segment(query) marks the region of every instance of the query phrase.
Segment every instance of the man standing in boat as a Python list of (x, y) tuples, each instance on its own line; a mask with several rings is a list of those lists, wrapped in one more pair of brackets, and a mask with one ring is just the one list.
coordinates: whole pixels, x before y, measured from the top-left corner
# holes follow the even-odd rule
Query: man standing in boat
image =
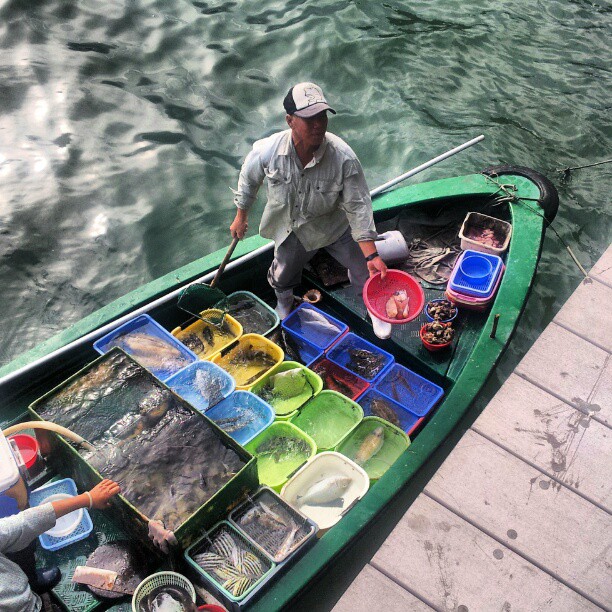
[[(242, 239), (248, 228), (248, 213), (264, 180), (267, 179), (268, 199), (260, 224), (260, 235), (275, 242), (274, 258), (268, 273), (268, 280), (277, 297), (277, 312), (283, 320), (290, 312), (294, 303), (293, 289), (301, 282), (302, 269), (322, 247), (348, 269), (350, 282), (359, 296), (368, 277), (380, 272), (384, 278), (386, 265), (378, 254), (374, 242), (378, 235), (375, 228), (371, 200), (361, 164), (352, 149), (339, 137), (327, 132), (328, 119), (327, 112), (336, 113), (328, 104), (320, 87), (314, 83), (304, 82), (291, 87), (283, 102), (289, 129), (257, 141), (243, 163), (234, 200), (238, 210), (230, 229), (232, 237)], [(374, 330), (381, 337), (389, 337), (390, 325), (372, 317)]]

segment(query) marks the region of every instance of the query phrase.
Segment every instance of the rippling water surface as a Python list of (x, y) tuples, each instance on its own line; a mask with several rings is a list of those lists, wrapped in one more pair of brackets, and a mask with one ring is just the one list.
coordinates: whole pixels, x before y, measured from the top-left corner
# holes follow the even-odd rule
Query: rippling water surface
[[(610, 243), (610, 165), (576, 171), (571, 182), (562, 183), (556, 169), (610, 159), (610, 41), (612, 37), (612, 10), (608, 3), (585, 0), (403, 1), (187, 1), (0, 0), (0, 208), (1, 364), (133, 288), (228, 243), (228, 226), (234, 214), (230, 189), (236, 183), (240, 162), (254, 140), (283, 127), (282, 97), (294, 81), (313, 80), (322, 85), (339, 114), (330, 120), (330, 130), (344, 137), (360, 155), (371, 188), (482, 132), (485, 142), (418, 176), (415, 181), (473, 172), (496, 162), (532, 166), (550, 177), (560, 190), (561, 208), (554, 226), (587, 269)], [(532, 298), (506, 365), (507, 370), (530, 344), (579, 282), (580, 276), (559, 241), (549, 231)]]

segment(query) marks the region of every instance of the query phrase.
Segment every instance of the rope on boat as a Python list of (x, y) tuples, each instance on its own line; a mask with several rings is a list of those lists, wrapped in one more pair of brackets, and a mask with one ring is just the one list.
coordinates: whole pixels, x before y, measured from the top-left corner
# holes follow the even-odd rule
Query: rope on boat
[(570, 172), (574, 170), (588, 168), (609, 163), (612, 163), (612, 159), (607, 160), (601, 161), (575, 167), (568, 167), (560, 169), (557, 169), (557, 172), (561, 173), (564, 180), (570, 179)]
[[(545, 215), (535, 208), (527, 203), (529, 201), (541, 202), (541, 198), (533, 198), (519, 197), (514, 193), (518, 190), (516, 186), (512, 184), (503, 184), (487, 174), (483, 174), (486, 179), (498, 186), (497, 190), (492, 196), (495, 200), (493, 204), (495, 206), (512, 202), (524, 205), (535, 214), (539, 216), (545, 221), (547, 229), (550, 228), (568, 252), (570, 256), (584, 277), (588, 279), (588, 274), (575, 255), (568, 244), (562, 238)], [(504, 196), (497, 196), (498, 192), (503, 192)]]

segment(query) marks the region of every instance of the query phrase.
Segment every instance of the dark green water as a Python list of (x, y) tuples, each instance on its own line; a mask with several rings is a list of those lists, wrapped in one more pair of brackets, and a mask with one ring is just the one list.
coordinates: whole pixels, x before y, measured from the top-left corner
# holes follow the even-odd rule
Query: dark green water
[[(169, 1), (0, 1), (0, 173), (2, 189), (0, 204), (0, 280), (3, 323), (0, 364), (135, 287), (228, 243), (228, 226), (234, 214), (230, 187), (235, 186), (241, 161), (253, 140), (285, 126), (281, 101), (290, 84), (303, 80), (318, 81), (339, 113), (330, 120), (330, 130), (344, 137), (360, 155), (371, 188), (482, 132), (485, 142), (414, 178), (418, 181), (477, 171), (490, 164), (505, 162), (534, 167), (549, 176), (560, 190), (561, 208), (555, 226), (587, 269), (610, 243), (610, 165), (576, 171), (571, 182), (562, 185), (556, 169), (610, 159), (611, 4), (586, 0), (401, 2), (333, 1), (303, 2)], [(526, 349), (579, 282), (581, 277), (558, 241), (549, 233), (532, 299), (501, 377)]]

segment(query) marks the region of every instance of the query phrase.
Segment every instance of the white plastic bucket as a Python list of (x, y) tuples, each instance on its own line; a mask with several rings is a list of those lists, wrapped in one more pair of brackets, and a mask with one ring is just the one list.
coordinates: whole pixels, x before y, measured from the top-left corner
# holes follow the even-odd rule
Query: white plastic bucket
[(375, 243), (377, 249), (381, 257), (385, 263), (397, 263), (405, 261), (408, 257), (409, 251), (405, 240), (400, 231), (392, 230), (379, 235)]

